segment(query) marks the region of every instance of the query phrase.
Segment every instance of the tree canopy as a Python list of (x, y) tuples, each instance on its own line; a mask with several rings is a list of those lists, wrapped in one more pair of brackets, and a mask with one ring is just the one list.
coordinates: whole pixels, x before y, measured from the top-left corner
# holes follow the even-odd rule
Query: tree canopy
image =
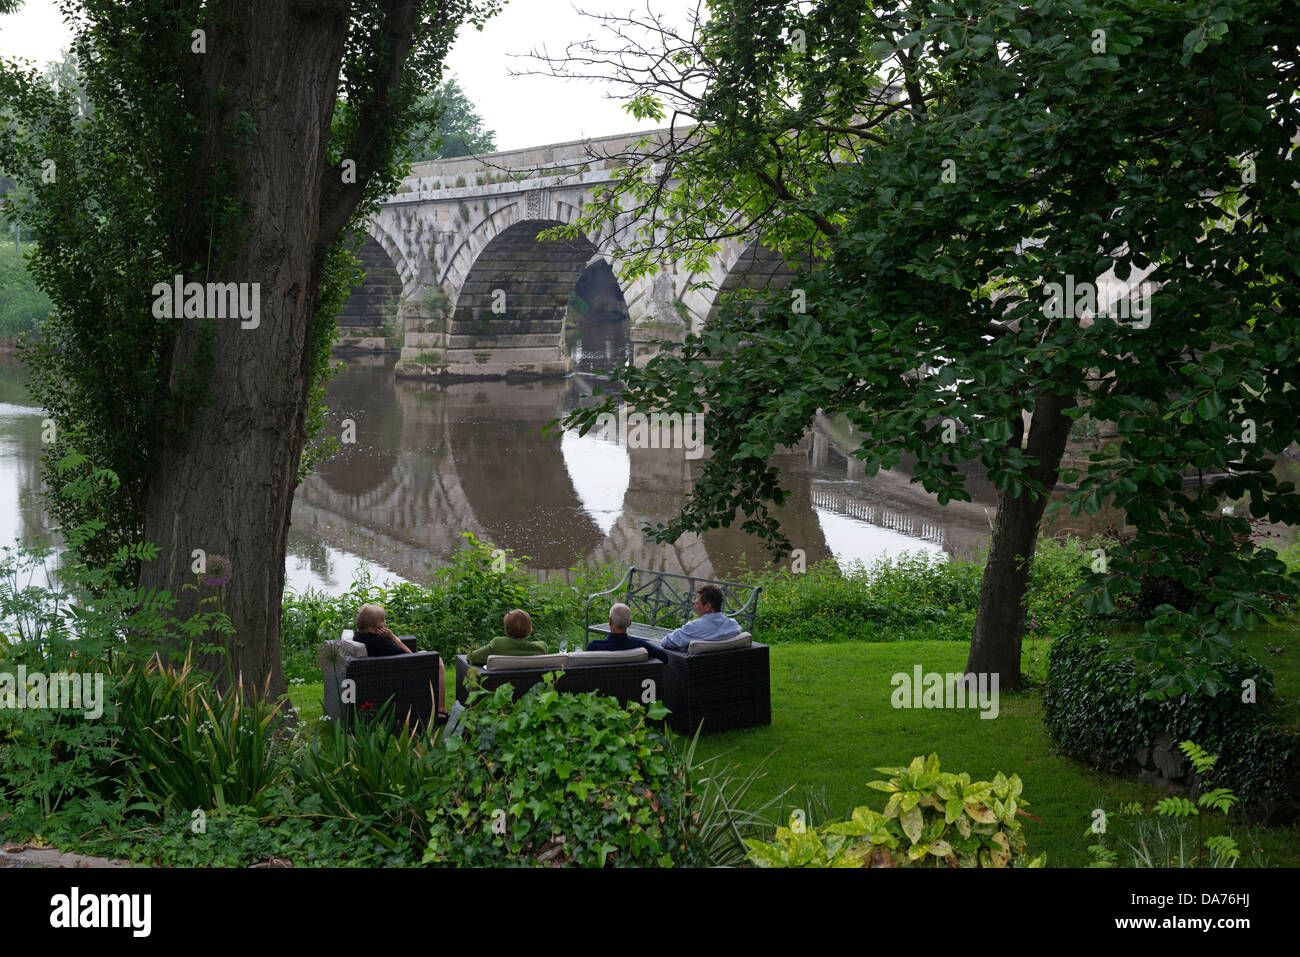
[(411, 161), (442, 159), (492, 152), (496, 149), (494, 131), (486, 129), (473, 104), (453, 77), (444, 81), (433, 94), (421, 98), (418, 105), (422, 111), (426, 110), (435, 115), (437, 119), (417, 121), (410, 134), (409, 141), (412, 150)]

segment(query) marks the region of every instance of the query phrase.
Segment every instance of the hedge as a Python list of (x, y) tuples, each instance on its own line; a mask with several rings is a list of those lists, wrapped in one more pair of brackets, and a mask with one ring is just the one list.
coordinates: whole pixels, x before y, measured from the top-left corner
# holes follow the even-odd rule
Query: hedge
[[(1251, 655), (1238, 652), (1221, 670), (1223, 691), (1212, 697), (1203, 693), (1177, 695), (1161, 700), (1145, 699), (1132, 662), (1110, 656), (1110, 642), (1104, 635), (1076, 629), (1053, 643), (1048, 660), (1049, 675), (1043, 699), (1045, 726), (1060, 752), (1105, 770), (1119, 771), (1137, 748), (1150, 745), (1163, 732), (1178, 741), (1190, 739), (1221, 758), (1214, 774), (1213, 786), (1230, 787), (1245, 801), (1254, 804), (1283, 790), (1297, 752), (1297, 736), (1272, 722), (1276, 704), (1272, 674)], [(1242, 702), (1244, 681), (1255, 681), (1255, 703)]]

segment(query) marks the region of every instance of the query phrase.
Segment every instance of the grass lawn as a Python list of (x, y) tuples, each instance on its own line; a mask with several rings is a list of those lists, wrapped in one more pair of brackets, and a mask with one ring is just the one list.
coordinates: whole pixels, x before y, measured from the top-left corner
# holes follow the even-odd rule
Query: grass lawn
[[(1097, 772), (1055, 753), (1043, 726), (1041, 696), (1035, 688), (1019, 694), (1002, 694), (997, 718), (981, 719), (978, 710), (894, 709), (892, 675), (921, 664), (924, 671), (962, 672), (969, 648), (954, 642), (898, 642), (774, 647), (771, 652), (773, 725), (702, 738), (697, 755), (726, 755), (722, 760), (748, 770), (766, 757), (766, 777), (755, 786), (754, 795), (765, 800), (792, 786), (786, 808), (807, 807), (811, 820), (818, 800), (834, 816), (845, 815), (858, 804), (881, 808), (886, 796), (866, 786), (868, 781), (881, 778), (874, 767), (906, 765), (914, 756), (938, 753), (943, 770), (968, 772), (974, 779), (989, 779), (998, 771), (1021, 776), (1030, 812), (1043, 820), (1023, 820), (1030, 854), (1047, 853), (1049, 866), (1084, 866), (1090, 862), (1088, 830), (1095, 807), (1112, 812), (1123, 802), (1139, 801), (1148, 807), (1164, 793), (1127, 778)], [(1239, 824), (1232, 832), (1247, 854), (1252, 833), (1271, 863), (1300, 867), (1300, 831), (1251, 829)]]
[[(1048, 866), (1085, 866), (1091, 859), (1086, 847), (1095, 840), (1088, 832), (1096, 807), (1113, 813), (1121, 803), (1140, 802), (1148, 808), (1164, 793), (1133, 780), (1095, 771), (1055, 753), (1043, 726), (1041, 696), (1037, 687), (1017, 694), (1001, 693), (997, 718), (981, 719), (979, 710), (894, 709), (892, 675), (921, 665), (924, 672), (962, 672), (969, 651), (967, 644), (942, 640), (779, 645), (771, 647), (772, 726), (701, 738), (697, 757), (716, 756), (746, 772), (765, 760), (764, 773), (751, 794), (761, 802), (788, 789), (785, 815), (794, 807), (806, 808), (810, 824), (819, 821), (819, 806), (832, 816), (846, 815), (857, 804), (883, 808), (885, 795), (865, 785), (879, 777), (876, 766), (905, 766), (914, 756), (938, 753), (943, 770), (969, 773), (973, 779), (989, 779), (998, 771), (1021, 776), (1029, 811), (1042, 820), (1023, 819), (1030, 855), (1046, 852)], [(1300, 714), (1300, 621), (1260, 629), (1245, 638), (1243, 643), (1274, 671), (1279, 695)], [(1247, 864), (1256, 845), (1271, 865), (1300, 866), (1300, 828), (1263, 830), (1238, 823), (1231, 828)], [(298, 685), (290, 694), (302, 720), (315, 721), (321, 714), (321, 684)], [(1024, 656), (1027, 675), (1041, 675), (1046, 642), (1026, 643)], [(1223, 826), (1212, 818), (1206, 834), (1223, 832)], [(1264, 649), (1286, 645), (1284, 654), (1270, 654)]]

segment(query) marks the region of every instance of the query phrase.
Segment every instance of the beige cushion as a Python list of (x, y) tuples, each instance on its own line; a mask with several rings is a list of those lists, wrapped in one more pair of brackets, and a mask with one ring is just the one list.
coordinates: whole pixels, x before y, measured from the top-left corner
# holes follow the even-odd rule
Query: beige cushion
[(351, 632), (347, 632), (345, 637), (339, 640), (339, 644), (344, 654), (349, 657), (356, 658), (367, 657), (368, 653), (365, 645), (351, 638)]
[(748, 632), (743, 632), (729, 639), (701, 640), (696, 640), (689, 643), (687, 650), (688, 655), (694, 654), (709, 653), (748, 647), (752, 644), (752, 635)]
[(567, 656), (567, 665), (572, 666), (580, 666), (614, 662), (633, 662), (648, 659), (648, 651), (642, 647), (616, 651), (592, 651), (570, 652)]
[(534, 670), (563, 670), (566, 663), (566, 654), (547, 654), (541, 655), (510, 656), (506, 655), (489, 655), (485, 666), (488, 671)]

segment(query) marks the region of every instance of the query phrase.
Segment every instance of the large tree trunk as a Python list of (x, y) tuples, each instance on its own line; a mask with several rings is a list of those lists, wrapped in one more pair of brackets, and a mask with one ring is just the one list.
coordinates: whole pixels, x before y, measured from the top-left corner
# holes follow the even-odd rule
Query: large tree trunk
[[(246, 212), (245, 229), (231, 260), (217, 275), (184, 275), (185, 281), (259, 283), (260, 316), (257, 328), (242, 328), (239, 318), (213, 319), (210, 378), (199, 402), (188, 405), (180, 433), (157, 437), (155, 466), (145, 494), (144, 537), (161, 548), (160, 556), (142, 566), (141, 585), (167, 590), (181, 598), (180, 616), (194, 612), (197, 595), (182, 586), (198, 584), (203, 598), (219, 594), (236, 632), (223, 640), (228, 656), (195, 653), (196, 664), (218, 675), (220, 685), (243, 684), (245, 693), (280, 695), (287, 690), (281, 664), (279, 633), (287, 534), (305, 435), (317, 290), (325, 248), (335, 237), (321, 235), (321, 201), (330, 126), (346, 32), (347, 3), (319, 4), (312, 9), (282, 0), (216, 5), (206, 28), (207, 53), (198, 54), (197, 93), (204, 130), (195, 165), (195, 192), (182, 262), (202, 262), (208, 226), (203, 213), (208, 171), (222, 163), (234, 179), (228, 187)], [(175, 391), (205, 363), (200, 320), (179, 319), (168, 384)], [(209, 576), (216, 571), (215, 555), (231, 561), (228, 585), (204, 585), (192, 569), (196, 549), (205, 552)], [(252, 133), (236, 132), (241, 110), (251, 114)]]
[(1000, 690), (1013, 690), (1020, 687), (1020, 657), (1026, 619), (1024, 600), (1029, 584), (1040, 521), (1059, 474), (1059, 467), (1073, 421), (1062, 413), (1075, 405), (1077, 398), (1039, 391), (1036, 395), (1026, 452), (1040, 463), (1028, 470), (1028, 474), (1045, 488), (1046, 494), (1040, 497), (1024, 489), (1019, 497), (1001, 492), (975, 620), (966, 671), (970, 673), (998, 673)]

